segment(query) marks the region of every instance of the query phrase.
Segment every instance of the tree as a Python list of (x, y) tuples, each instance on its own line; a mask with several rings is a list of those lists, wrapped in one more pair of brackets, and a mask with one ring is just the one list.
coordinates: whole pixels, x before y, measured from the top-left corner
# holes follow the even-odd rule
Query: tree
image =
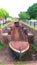
[(35, 18), (33, 19), (37, 18), (37, 3), (33, 4), (32, 6), (28, 8), (27, 12), (29, 13), (30, 17), (31, 18)]
[(0, 11), (0, 18), (5, 18), (9, 17), (9, 14), (5, 9), (1, 8)]
[(19, 18), (22, 19), (29, 19), (30, 17), (28, 13), (26, 12), (20, 12), (19, 14)]

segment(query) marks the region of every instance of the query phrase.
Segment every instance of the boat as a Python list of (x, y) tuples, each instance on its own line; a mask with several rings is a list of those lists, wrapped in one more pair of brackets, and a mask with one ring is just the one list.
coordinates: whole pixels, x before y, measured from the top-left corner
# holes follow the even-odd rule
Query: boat
[[(6, 42), (9, 42), (9, 47), (10, 47), (10, 49), (12, 49), (12, 51), (14, 51), (14, 53), (19, 56), (23, 55), (27, 51), (29, 50), (29, 43), (27, 39), (27, 35), (25, 34), (26, 28), (22, 29), (22, 27), (21, 27), (22, 25), (20, 25), (19, 21), (16, 22), (16, 21), (10, 27), (7, 27), (7, 32), (6, 33), (4, 32), (4, 33), (2, 33), (3, 42), (7, 43)], [(25, 31), (24, 30), (25, 30)], [(4, 37), (4, 38), (3, 37)], [(5, 41), (6, 41), (6, 42)]]
[[(14, 27), (11, 28), (13, 28), (12, 33), (12, 37), (13, 37), (12, 41), (9, 42), (9, 46), (11, 50), (12, 48), (12, 52), (13, 50), (15, 54), (19, 56), (24, 55), (22, 54), (26, 54), (24, 53), (29, 50), (29, 42), (24, 39), (25, 38), (24, 35), (26, 33), (21, 33), (22, 31), (21, 32), (22, 28), (22, 27), (19, 26), (19, 23), (20, 22), (14, 22)], [(17, 23), (18, 25), (16, 25)], [(20, 32), (19, 33), (19, 31), (20, 31)], [(21, 35), (21, 36), (20, 37), (20, 35)], [(23, 39), (23, 40), (22, 41), (22, 39)]]
[(25, 54), (25, 52), (29, 50), (29, 43), (24, 41), (10, 41), (9, 46), (12, 50), (12, 52), (13, 50), (15, 54), (19, 56), (21, 56)]

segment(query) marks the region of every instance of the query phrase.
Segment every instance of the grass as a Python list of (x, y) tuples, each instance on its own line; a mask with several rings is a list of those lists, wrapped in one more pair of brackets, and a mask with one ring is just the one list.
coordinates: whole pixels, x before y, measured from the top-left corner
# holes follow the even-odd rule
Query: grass
[(1, 50), (4, 46), (4, 42), (0, 43), (0, 48)]
[(12, 20), (12, 21), (3, 25), (4, 24), (0, 25), (0, 29), (1, 29), (14, 22), (14, 20)]
[(25, 25), (29, 26), (29, 27), (35, 29), (33, 30), (37, 30), (37, 25), (35, 28), (32, 24), (30, 27), (30, 24), (29, 24), (26, 22), (21, 21), (21, 23), (23, 23)]
[(26, 65), (26, 64), (19, 62), (18, 62), (13, 65)]
[(1, 24), (0, 27), (1, 29)]
[(1, 64), (0, 65), (7, 65), (3, 63)]
[(9, 24), (10, 24), (10, 22), (3, 25), (3, 23), (0, 28), (2, 29), (3, 28)]
[(37, 51), (37, 46), (33, 45), (33, 49)]

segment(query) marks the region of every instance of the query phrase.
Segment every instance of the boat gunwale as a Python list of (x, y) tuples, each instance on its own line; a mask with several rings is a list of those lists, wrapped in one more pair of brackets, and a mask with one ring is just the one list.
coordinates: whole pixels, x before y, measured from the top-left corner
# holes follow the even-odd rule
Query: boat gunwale
[[(11, 41), (9, 44), (9, 47), (14, 51), (18, 53), (20, 53), (20, 51), (14, 48), (10, 45)], [(28, 47), (24, 50), (21, 51), (21, 53), (22, 53), (26, 52), (29, 48), (29, 44), (28, 43)]]

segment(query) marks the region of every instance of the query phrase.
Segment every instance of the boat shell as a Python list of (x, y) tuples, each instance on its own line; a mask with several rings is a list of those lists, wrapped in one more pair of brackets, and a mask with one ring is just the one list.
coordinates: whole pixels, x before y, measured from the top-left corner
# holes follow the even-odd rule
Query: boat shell
[[(18, 54), (26, 52), (29, 48), (29, 43), (24, 41), (13, 41), (9, 43), (9, 47), (15, 52), (20, 53)], [(19, 49), (20, 47), (20, 51)]]

